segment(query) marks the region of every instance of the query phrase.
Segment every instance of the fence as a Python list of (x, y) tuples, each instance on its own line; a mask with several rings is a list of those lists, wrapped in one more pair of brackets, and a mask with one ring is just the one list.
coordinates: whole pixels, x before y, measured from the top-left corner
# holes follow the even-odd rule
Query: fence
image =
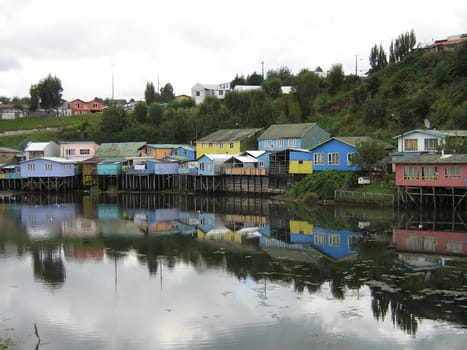
[(393, 205), (395, 200), (394, 194), (380, 193), (368, 192), (348, 191), (336, 190), (334, 196), (335, 202), (346, 203), (377, 203), (383, 205)]

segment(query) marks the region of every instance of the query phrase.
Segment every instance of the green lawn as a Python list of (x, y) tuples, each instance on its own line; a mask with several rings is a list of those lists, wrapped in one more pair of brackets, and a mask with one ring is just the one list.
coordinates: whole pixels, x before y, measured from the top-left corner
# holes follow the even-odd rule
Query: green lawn
[(91, 124), (93, 124), (101, 120), (102, 116), (101, 114), (87, 114), (89, 115), (84, 115), (64, 117), (30, 117), (20, 118), (9, 120), (0, 120), (0, 132), (9, 131), (23, 130), (27, 130), (39, 128), (62, 127), (75, 127), (80, 125), (86, 121)]

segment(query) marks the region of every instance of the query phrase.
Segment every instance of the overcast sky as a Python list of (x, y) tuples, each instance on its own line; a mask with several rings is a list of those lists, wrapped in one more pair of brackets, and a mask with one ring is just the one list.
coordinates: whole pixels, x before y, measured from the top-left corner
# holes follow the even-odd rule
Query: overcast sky
[(264, 72), (286, 66), (295, 74), (303, 68), (314, 69), (319, 65), (326, 71), (334, 64), (341, 63), (346, 74), (355, 73), (355, 62), (360, 75), (368, 69), (368, 58), (372, 45), (381, 43), (387, 52), (390, 41), (402, 33), (413, 29), (419, 43), (467, 32), (467, 1), (463, 0), (394, 0), (390, 1), (344, 0), (313, 1), (309, 0), (235, 0), (231, 1), (193, 0), (162, 1), (152, 0), (86, 0), (74, 1), (52, 0), (0, 0), (0, 96), (29, 96), (29, 88), (50, 74), (61, 79), (64, 99), (88, 99), (112, 97), (112, 80), (115, 98), (143, 99), (147, 81), (153, 82), (156, 88), (171, 82), (176, 94), (190, 94), (191, 88), (196, 83), (214, 84), (232, 81), (236, 74), (247, 76), (254, 72), (261, 73), (264, 64)]

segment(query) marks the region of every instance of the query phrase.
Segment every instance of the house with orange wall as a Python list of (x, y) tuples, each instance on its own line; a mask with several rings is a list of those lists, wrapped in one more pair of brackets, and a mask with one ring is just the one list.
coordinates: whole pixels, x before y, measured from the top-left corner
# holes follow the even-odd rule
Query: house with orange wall
[(80, 99), (74, 99), (74, 100), (70, 102), (71, 114), (74, 115), (85, 114), (96, 113), (101, 112), (104, 108), (103, 103), (96, 99), (91, 100), (93, 101), (86, 102)]

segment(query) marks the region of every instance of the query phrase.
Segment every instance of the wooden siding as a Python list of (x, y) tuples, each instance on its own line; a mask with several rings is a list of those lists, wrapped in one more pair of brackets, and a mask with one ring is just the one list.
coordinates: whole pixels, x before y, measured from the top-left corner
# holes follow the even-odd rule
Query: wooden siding
[[(396, 186), (434, 187), (444, 187), (467, 188), (467, 164), (404, 164), (395, 164), (395, 179)], [(460, 168), (460, 175), (450, 176), (446, 174), (452, 174), (451, 168)], [(427, 168), (433, 169), (434, 173), (427, 174)]]

